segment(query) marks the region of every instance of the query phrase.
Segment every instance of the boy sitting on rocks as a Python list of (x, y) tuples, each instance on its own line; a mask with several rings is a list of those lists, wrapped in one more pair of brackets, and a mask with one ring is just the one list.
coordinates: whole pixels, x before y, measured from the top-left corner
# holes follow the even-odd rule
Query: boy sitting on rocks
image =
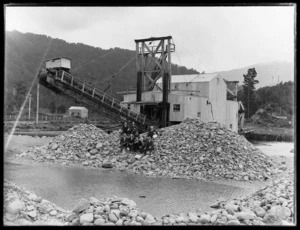
[(128, 146), (130, 151), (133, 151), (134, 144), (135, 140), (134, 136), (131, 132), (129, 139), (128, 140)]
[(122, 154), (124, 151), (127, 147), (127, 137), (126, 133), (123, 133), (121, 136), (120, 143), (120, 147)]

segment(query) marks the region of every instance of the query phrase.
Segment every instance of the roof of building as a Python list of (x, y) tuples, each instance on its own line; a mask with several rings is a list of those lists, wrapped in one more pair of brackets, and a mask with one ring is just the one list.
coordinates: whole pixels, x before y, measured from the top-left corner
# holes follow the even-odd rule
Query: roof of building
[(66, 57), (57, 57), (48, 59), (44, 60), (47, 62), (47, 61), (54, 60), (52, 61), (59, 59), (66, 59), (71, 61), (71, 59)]
[[(177, 75), (172, 75), (171, 78), (171, 82), (174, 83), (179, 83), (196, 82), (207, 82), (211, 81), (214, 77), (218, 76), (220, 74), (214, 73), (209, 73), (207, 74), (195, 74)], [(157, 80), (157, 83), (162, 83), (162, 79), (161, 78)]]
[(71, 110), (73, 109), (82, 110), (87, 110), (87, 108), (78, 106), (72, 106), (68, 109), (72, 109)]

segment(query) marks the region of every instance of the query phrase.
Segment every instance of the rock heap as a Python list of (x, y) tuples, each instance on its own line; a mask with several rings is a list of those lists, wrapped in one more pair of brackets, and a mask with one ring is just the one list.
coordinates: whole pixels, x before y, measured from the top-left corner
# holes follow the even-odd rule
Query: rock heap
[(87, 167), (105, 167), (109, 168), (114, 167), (121, 170), (126, 170), (151, 176), (171, 176), (172, 178), (201, 179), (213, 179), (224, 178), (238, 180), (265, 180), (270, 178), (275, 173), (274, 168), (275, 163), (258, 149), (244, 138), (236, 133), (229, 130), (224, 126), (216, 122), (204, 123), (197, 119), (188, 119), (178, 125), (172, 126), (159, 130), (160, 135), (154, 140), (155, 150), (145, 155), (129, 152), (121, 152), (119, 146), (119, 132), (114, 132), (109, 135), (102, 130), (92, 125), (81, 124), (70, 129), (65, 133), (54, 138), (47, 146), (40, 148), (34, 148), (34, 152), (36, 160), (45, 161), (52, 161), (66, 165), (81, 165)]
[(80, 200), (77, 206), (72, 210), (74, 212), (65, 219), (72, 225), (115, 225), (119, 226), (126, 225), (132, 226), (133, 225), (148, 225), (153, 224), (157, 222), (157, 218), (136, 208), (136, 204), (134, 201), (127, 198), (119, 198), (115, 196), (113, 197), (100, 200), (94, 197), (90, 197), (89, 200), (84, 198)]
[(169, 172), (173, 172), (175, 176), (184, 177), (186, 176), (196, 178), (228, 178), (238, 180), (250, 180), (270, 178), (271, 174), (273, 174), (274, 164), (272, 160), (244, 138), (236, 133), (229, 130), (224, 126), (216, 122), (203, 123), (198, 119), (188, 119), (178, 125), (167, 127), (155, 141), (156, 149), (153, 162), (156, 164), (156, 168)]
[(14, 183), (5, 180), (3, 188), (4, 206), (4, 212), (3, 221), (4, 225), (30, 225), (34, 224), (39, 225), (64, 225), (65, 222), (64, 219), (69, 213), (63, 209), (58, 207), (54, 204), (19, 186)]
[(132, 171), (149, 175), (168, 175), (174, 178), (187, 178), (202, 179), (225, 178), (237, 180), (262, 180), (269, 179), (274, 172), (274, 167), (275, 163), (258, 149), (244, 138), (236, 133), (229, 130), (224, 126), (215, 122), (203, 123), (197, 119), (186, 119), (183, 123), (163, 129), (157, 139), (155, 139), (155, 151), (145, 156), (137, 155), (126, 155), (127, 162), (123, 163), (124, 167)]
[(103, 159), (109, 158), (109, 156), (117, 154), (119, 150), (118, 142), (119, 142), (118, 138), (115, 134), (109, 135), (102, 130), (91, 124), (80, 124), (71, 128), (66, 132), (52, 139), (49, 144), (43, 147), (39, 148), (35, 148), (33, 151), (38, 160), (55, 160), (62, 161), (63, 164), (67, 164), (68, 160), (70, 162), (72, 161), (83, 165), (84, 166), (97, 166), (102, 165), (106, 161)]

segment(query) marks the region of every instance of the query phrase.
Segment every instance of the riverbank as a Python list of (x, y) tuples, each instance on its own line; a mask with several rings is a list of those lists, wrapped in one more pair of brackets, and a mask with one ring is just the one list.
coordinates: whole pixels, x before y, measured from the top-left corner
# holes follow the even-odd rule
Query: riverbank
[(294, 175), (290, 170), (283, 175), (277, 179), (273, 180), (271, 185), (265, 186), (249, 196), (242, 198), (227, 200), (223, 198), (219, 198), (210, 206), (216, 210), (205, 212), (201, 211), (201, 206), (198, 210), (177, 214), (167, 214), (160, 217), (156, 217), (137, 208), (137, 204), (132, 200), (127, 198), (119, 198), (115, 196), (102, 199), (98, 199), (94, 197), (80, 199), (80, 200), (71, 211), (67, 211), (27, 190), (9, 181), (5, 181), (4, 186), (4, 225), (126, 225), (212, 225), (295, 225), (294, 188)]
[(256, 141), (275, 141), (292, 142), (294, 141), (294, 137), (295, 133), (294, 134), (294, 129), (290, 128), (267, 127), (264, 127), (258, 124), (250, 123), (245, 123), (244, 126), (244, 130), (243, 134), (247, 140), (251, 141), (255, 140)]
[[(226, 202), (221, 199), (217, 201), (220, 197), (215, 195), (215, 203), (210, 206), (217, 207), (216, 211), (207, 211), (203, 212), (203, 207), (196, 208), (192, 211), (187, 213), (175, 214), (174, 213), (157, 217), (151, 215), (150, 220), (156, 220), (150, 224), (166, 225), (185, 225), (206, 224), (210, 225), (239, 224), (251, 224), (260, 225), (279, 224), (290, 225), (294, 220), (293, 208), (289, 211), (278, 207), (279, 205), (284, 207), (288, 206), (288, 208), (293, 207), (292, 198), (293, 200), (294, 178), (292, 173), (294, 169), (294, 153), (284, 151), (275, 155), (273, 151), (265, 153), (282, 165), (286, 165), (286, 169), (282, 171), (276, 178), (283, 178), (279, 180), (270, 180), (267, 184), (256, 187), (258, 190), (262, 189), (260, 194), (270, 194), (265, 197), (260, 195), (260, 197), (255, 199), (261, 202), (259, 207), (263, 208), (265, 212), (261, 209), (257, 207), (252, 207), (249, 212), (249, 205), (254, 200), (255, 195), (248, 195), (247, 198), (239, 197), (239, 201), (230, 198), (229, 205), (237, 205), (242, 207), (238, 209), (231, 210), (225, 204)], [(42, 138), (26, 136), (13, 136), (8, 149), (5, 154), (10, 159), (9, 155), (16, 155), (21, 153), (26, 150), (30, 150), (32, 147), (47, 145), (51, 139), (47, 137)], [(52, 220), (48, 223), (41, 222), (43, 219), (47, 222), (48, 218), (54, 219), (49, 213), (42, 219), (38, 219), (33, 220), (29, 215), (28, 221), (20, 220), (10, 221), (6, 219), (6, 224), (28, 225), (34, 224), (39, 225), (53, 225), (68, 224), (81, 225), (80, 220), (80, 216), (88, 213), (77, 214), (74, 222), (61, 221), (64, 219)], [(244, 186), (245, 188), (255, 186), (255, 182), (247, 182), (227, 180), (216, 180), (215, 182), (220, 184), (236, 186)], [(142, 216), (138, 215), (130, 218), (130, 222), (122, 221), (122, 225), (146, 225), (150, 223), (145, 222), (146, 217), (144, 213)], [(97, 223), (101, 223), (110, 225), (118, 223), (111, 222), (108, 217), (110, 213), (105, 213)], [(285, 220), (283, 220), (274, 215), (275, 209), (290, 214)], [(87, 223), (94, 225), (96, 220), (100, 218), (98, 214), (93, 211), (93, 221)], [(244, 212), (242, 211), (244, 206), (249, 213), (247, 219), (243, 219)], [(46, 165), (42, 162), (28, 161), (28, 165), (34, 163), (38, 165)], [(284, 184), (289, 190), (287, 197), (286, 192), (282, 190)], [(259, 212), (264, 213), (264, 217), (256, 216)], [(49, 167), (61, 167), (53, 163), (54, 165), (48, 164)], [(17, 163), (23, 164), (26, 162), (21, 160)], [(269, 212), (264, 222), (263, 222), (265, 215)], [(259, 147), (266, 147), (267, 143)], [(277, 207), (272, 209), (273, 205)], [(248, 202), (247, 199), (253, 200)], [(95, 210), (97, 206), (93, 206)], [(121, 218), (118, 215), (118, 220)], [(19, 217), (22, 219), (22, 215)], [(256, 215), (255, 217), (252, 212)]]

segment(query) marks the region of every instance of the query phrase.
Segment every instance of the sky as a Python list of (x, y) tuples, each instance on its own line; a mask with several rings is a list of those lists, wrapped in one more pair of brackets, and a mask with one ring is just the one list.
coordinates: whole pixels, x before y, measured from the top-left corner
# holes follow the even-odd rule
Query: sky
[(135, 50), (135, 44), (134, 39), (165, 36), (171, 35), (175, 46), (175, 51), (172, 55), (172, 62), (199, 71), (212, 72), (235, 69), (259, 63), (282, 61), (289, 62), (294, 62), (295, 17), (295, 6), (274, 6), (268, 7), (262, 6), (224, 7), (89, 7), (53, 7), (5, 6), (5, 30), (10, 31), (14, 30), (46, 35), (55, 38), (59, 38), (71, 43), (82, 43), (104, 49), (118, 47), (126, 49)]

